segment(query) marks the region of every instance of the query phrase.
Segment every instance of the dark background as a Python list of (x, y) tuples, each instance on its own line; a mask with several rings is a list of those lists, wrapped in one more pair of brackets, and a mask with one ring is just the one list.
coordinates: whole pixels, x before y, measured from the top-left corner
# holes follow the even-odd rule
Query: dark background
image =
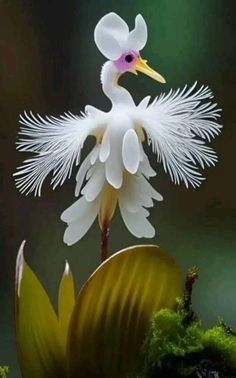
[[(8, 364), (11, 368), (10, 377), (19, 377), (14, 336), (14, 272), (16, 253), (22, 240), (27, 239), (25, 256), (47, 289), (55, 304), (58, 283), (67, 258), (75, 275), (78, 287), (99, 264), (99, 230), (97, 222), (83, 239), (71, 248), (61, 242), (65, 226), (59, 219), (61, 212), (73, 202), (74, 177), (60, 188), (53, 191), (47, 179), (41, 198), (20, 195), (15, 188), (12, 173), (26, 156), (15, 151), (15, 142), (18, 129), (18, 115), (25, 109), (40, 113), (57, 115), (68, 110), (77, 113), (88, 103), (102, 109), (109, 109), (109, 102), (102, 93), (99, 76), (104, 59), (94, 44), (93, 33), (97, 21), (107, 12), (115, 11), (133, 27), (136, 14), (141, 13), (148, 24), (149, 36), (148, 42), (142, 54), (168, 81), (164, 87), (144, 76), (125, 75), (121, 83), (128, 88), (137, 101), (149, 94), (153, 96), (185, 84), (191, 84), (196, 80), (211, 87), (223, 112), (222, 121), (224, 125), (223, 133), (212, 144), (219, 154), (219, 164), (206, 172), (207, 179), (198, 191), (175, 186), (159, 165), (157, 177), (153, 181), (154, 186), (164, 195), (164, 201), (156, 205), (151, 214), (151, 219), (158, 231), (157, 236), (150, 242), (159, 244), (173, 256), (180, 265), (184, 274), (188, 266), (197, 265), (200, 269), (200, 279), (195, 288), (194, 305), (205, 326), (213, 324), (219, 314), (236, 330), (236, 245), (235, 228), (236, 224), (235, 175), (235, 131), (236, 43), (235, 36), (236, 2), (227, 0), (138, 0), (134, 1), (90, 0), (31, 0), (1, 0), (0, 5), (0, 116), (1, 234), (0, 257), (0, 364)], [(112, 225), (110, 245), (112, 252), (141, 241), (128, 234), (118, 213)], [(151, 159), (153, 167), (158, 167), (153, 155)]]

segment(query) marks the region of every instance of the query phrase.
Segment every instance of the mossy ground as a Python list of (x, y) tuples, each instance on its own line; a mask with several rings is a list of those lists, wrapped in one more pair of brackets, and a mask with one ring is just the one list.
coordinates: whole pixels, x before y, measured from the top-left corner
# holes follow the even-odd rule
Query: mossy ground
[(181, 312), (177, 312), (170, 310), (164, 309), (154, 314), (151, 322), (151, 326), (142, 350), (143, 361), (142, 372), (139, 376), (140, 378), (163, 377), (211, 377), (215, 378), (226, 377), (236, 377), (236, 339), (235, 335), (228, 333), (224, 325), (219, 323), (214, 327), (205, 331), (201, 327), (200, 322), (195, 321), (186, 326), (184, 323), (184, 317)]
[(215, 326), (207, 330), (203, 330), (200, 323), (192, 309), (191, 300), (191, 296), (193, 280), (189, 287), (189, 280), (186, 280), (185, 291), (183, 297), (178, 302), (175, 310), (163, 309), (154, 314), (151, 320), (150, 328), (143, 346), (139, 378), (162, 378), (166, 377), (171, 378), (185, 377), (194, 378), (221, 378), (236, 377), (236, 338), (235, 333), (220, 320)]

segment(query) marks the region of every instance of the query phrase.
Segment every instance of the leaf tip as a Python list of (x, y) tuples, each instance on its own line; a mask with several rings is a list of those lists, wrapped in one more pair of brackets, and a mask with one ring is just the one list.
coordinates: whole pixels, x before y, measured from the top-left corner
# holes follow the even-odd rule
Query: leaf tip
[(66, 260), (65, 264), (64, 275), (67, 276), (69, 275), (71, 271), (70, 268), (68, 261)]
[(26, 241), (24, 240), (21, 244), (17, 255), (16, 262), (16, 273), (15, 277), (16, 285), (16, 291), (19, 298), (20, 295), (20, 290), (21, 282), (23, 274), (24, 262), (25, 264), (24, 255), (24, 248)]

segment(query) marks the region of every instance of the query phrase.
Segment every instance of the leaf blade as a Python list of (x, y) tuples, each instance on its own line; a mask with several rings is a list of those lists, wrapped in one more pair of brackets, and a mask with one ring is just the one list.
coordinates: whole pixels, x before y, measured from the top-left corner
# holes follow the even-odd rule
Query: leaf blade
[(176, 297), (180, 294), (181, 280), (179, 269), (170, 257), (156, 246), (138, 246), (126, 249), (114, 255), (98, 268), (82, 288), (77, 299), (70, 326), (68, 345), (69, 377), (73, 378), (78, 371), (84, 376), (120, 377), (133, 376), (137, 362), (137, 357), (146, 333), (151, 315), (154, 311), (164, 307), (170, 308), (174, 306)]
[(58, 322), (55, 312), (45, 290), (34, 273), (26, 263), (23, 254), (24, 243), (22, 243), (17, 256), (16, 273), (15, 300), (16, 334), (19, 362), (23, 378), (47, 378), (65, 377), (65, 353), (63, 349), (62, 339)]

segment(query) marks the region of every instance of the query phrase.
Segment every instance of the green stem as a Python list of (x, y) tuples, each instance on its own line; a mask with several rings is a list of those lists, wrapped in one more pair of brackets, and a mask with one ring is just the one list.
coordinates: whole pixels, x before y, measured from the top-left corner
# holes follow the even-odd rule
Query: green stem
[(108, 257), (108, 247), (109, 229), (108, 224), (104, 224), (103, 227), (101, 234), (101, 262), (104, 262)]

